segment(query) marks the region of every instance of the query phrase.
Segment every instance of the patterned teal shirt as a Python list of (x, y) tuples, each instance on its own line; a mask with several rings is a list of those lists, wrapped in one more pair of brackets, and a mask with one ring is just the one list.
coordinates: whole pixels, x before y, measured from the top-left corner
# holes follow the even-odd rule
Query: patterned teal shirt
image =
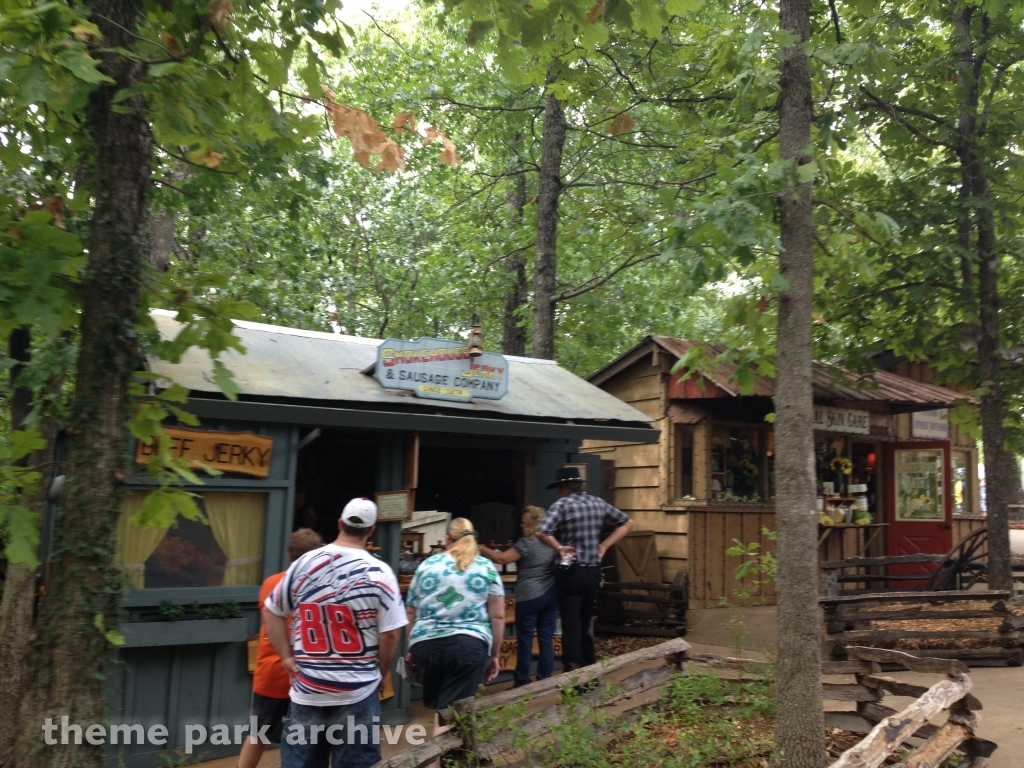
[(487, 603), (490, 596), (504, 596), (504, 588), (500, 577), (491, 560), (479, 556), (462, 572), (457, 571), (454, 558), (446, 552), (428, 557), (415, 572), (406, 597), (406, 604), (418, 610), (409, 641), (410, 646), (420, 641), (461, 634), (479, 638), (490, 646), (492, 639)]

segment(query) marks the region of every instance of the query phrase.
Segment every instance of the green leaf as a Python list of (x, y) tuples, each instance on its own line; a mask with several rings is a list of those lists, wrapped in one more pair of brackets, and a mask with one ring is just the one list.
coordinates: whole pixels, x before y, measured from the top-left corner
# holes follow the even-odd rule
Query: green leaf
[(57, 61), (84, 82), (92, 84), (115, 82), (112, 79), (98, 70), (98, 62), (90, 57), (83, 49), (66, 51), (57, 55)]
[(495, 25), (493, 21), (474, 21), (470, 26), (466, 38), (467, 43), (471, 46), (475, 46), (485, 39), (489, 32), (493, 29)]
[(160, 400), (182, 404), (186, 403), (189, 395), (189, 390), (177, 383), (173, 384), (160, 392), (158, 396)]
[(214, 360), (214, 380), (217, 385), (225, 396), (232, 400), (237, 400), (240, 393), (240, 389), (235, 381), (233, 373), (219, 360)]
[(25, 507), (18, 505), (9, 505), (0, 503), (0, 521), (6, 529), (6, 544), (3, 553), (7, 560), (13, 563), (22, 563), (31, 568), (37, 567), (39, 563), (37, 553), (40, 538), (39, 527), (39, 515)]
[(640, 30), (645, 31), (652, 37), (660, 37), (662, 31), (668, 20), (666, 12), (652, 2), (642, 1), (633, 4), (633, 19), (634, 27)]
[[(307, 30), (307, 34), (320, 45), (336, 57), (340, 57), (346, 48), (344, 40), (339, 35), (312, 30)], [(314, 89), (309, 93), (318, 93)]]
[(666, 11), (671, 15), (676, 16), (683, 16), (698, 10), (704, 5), (704, 0), (667, 0), (665, 6)]
[(34, 451), (42, 450), (47, 445), (46, 441), (37, 429), (28, 429), (24, 430), (17, 430), (10, 433), (11, 457), (13, 461), (17, 461), (27, 456)]
[(818, 167), (816, 161), (810, 161), (812, 162), (797, 166), (796, 178), (799, 183), (805, 183), (813, 180), (817, 173)]
[(148, 70), (149, 77), (156, 79), (175, 72), (182, 67), (181, 62), (165, 62), (150, 66)]

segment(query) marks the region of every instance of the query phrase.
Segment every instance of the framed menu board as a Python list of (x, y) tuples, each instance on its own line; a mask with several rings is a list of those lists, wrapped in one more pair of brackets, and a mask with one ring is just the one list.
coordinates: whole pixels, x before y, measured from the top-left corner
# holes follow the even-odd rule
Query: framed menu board
[(399, 490), (395, 491), (379, 492), (375, 494), (375, 499), (378, 509), (378, 522), (385, 522), (402, 521), (411, 519), (413, 508), (413, 492), (409, 490)]

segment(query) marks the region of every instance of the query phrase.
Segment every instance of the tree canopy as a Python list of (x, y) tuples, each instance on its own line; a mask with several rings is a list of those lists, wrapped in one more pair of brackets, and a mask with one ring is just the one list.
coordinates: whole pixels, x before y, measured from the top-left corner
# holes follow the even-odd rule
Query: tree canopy
[[(61, 705), (74, 716), (100, 717), (102, 665), (117, 641), (120, 587), (111, 549), (128, 435), (158, 446), (149, 471), (156, 487), (138, 521), (163, 523), (201, 513), (179, 482), (199, 479), (171, 455), (162, 424), (171, 416), (187, 421), (181, 387), (158, 385), (145, 371), (146, 354), (173, 360), (196, 345), (213, 358), (216, 381), (228, 398), (238, 394), (221, 354), (239, 347), (232, 318), (371, 337), (462, 336), (479, 313), (491, 349), (548, 356), (584, 377), (651, 332), (718, 341), (730, 347), (741, 388), (752, 384), (752, 371), (779, 376), (779, 463), (796, 479), (809, 465), (810, 356), (867, 369), (881, 351), (929, 361), (944, 382), (976, 396), (981, 408), (961, 413), (982, 439), (997, 523), (1016, 487), (1011, 454), (1024, 451), (1024, 311), (1019, 189), (1024, 10), (1012, 3), (885, 0), (714, 4), (695, 0), (447, 0), (345, 16), (339, 0), (117, 0), (0, 0), (0, 333), (8, 342), (0, 465), (0, 537), (20, 587), (4, 594), (35, 627), (0, 646), (0, 707), (32, 719)], [(790, 626), (810, 616), (808, 488), (780, 489), (780, 573), (798, 597)], [(43, 473), (58, 429), (66, 436), (66, 475), (49, 586), (33, 617)], [(804, 677), (779, 729), (794, 766), (821, 762), (800, 712), (821, 698)], [(13, 749), (19, 768), (46, 762), (35, 749), (36, 728), (17, 742), (0, 740), (0, 760)], [(159, 340), (148, 314), (153, 307), (175, 310), (184, 328), (175, 340)], [(27, 658), (43, 685), (23, 696), (23, 677), (2, 674)], [(97, 756), (68, 749), (54, 765), (84, 764)], [(817, 673), (794, 637), (788, 661)]]

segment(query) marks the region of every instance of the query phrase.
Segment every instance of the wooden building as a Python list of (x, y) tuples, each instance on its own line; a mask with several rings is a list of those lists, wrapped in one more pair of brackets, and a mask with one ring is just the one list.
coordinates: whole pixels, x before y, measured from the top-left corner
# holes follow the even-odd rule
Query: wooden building
[[(736, 597), (740, 587), (750, 601), (775, 602), (771, 585), (733, 579), (742, 558), (725, 554), (733, 542), (758, 543), (762, 551), (772, 551), (773, 541), (764, 531), (774, 531), (774, 433), (765, 418), (773, 409), (774, 380), (754, 374), (748, 394), (732, 379), (738, 365), (719, 358), (725, 348), (676, 338), (652, 335), (592, 376), (589, 381), (650, 416), (661, 433), (657, 444), (587, 440), (583, 451), (601, 457), (607, 497), (635, 520), (637, 529), (655, 531), (663, 581), (671, 582), (681, 568), (689, 571), (691, 607), (713, 607)], [(948, 417), (948, 409), (964, 401), (964, 395), (933, 384), (924, 367), (893, 360), (891, 366), (916, 377), (880, 370), (870, 376), (855, 375), (836, 366), (816, 362), (814, 372), (816, 457), (821, 511), (841, 523), (821, 528), (821, 558), (831, 561), (857, 555), (944, 553), (979, 519), (976, 441)], [(671, 374), (674, 364), (693, 347), (704, 346), (705, 358), (698, 373)]]
[[(648, 416), (547, 360), (504, 357), (507, 392), (501, 399), (435, 400), (381, 385), (375, 377), (380, 341), (237, 321), (236, 331), (248, 352), (224, 357), (242, 392), (237, 402), (226, 400), (217, 389), (207, 354), (193, 347), (175, 364), (151, 358), (150, 370), (191, 390), (185, 409), (201, 419), (198, 429), (171, 424), (175, 450), (224, 471), (186, 489), (195, 494), (208, 524), (180, 519), (170, 528), (140, 527), (131, 520), (153, 487), (145, 472), (145, 446), (131, 445), (136, 472), (129, 477), (116, 539), (116, 556), (125, 574), (123, 635), (127, 638), (108, 677), (109, 721), (168, 727), (168, 746), (135, 745), (112, 748), (106, 764), (139, 768), (177, 763), (187, 724), (248, 724), (251, 679), (247, 666), (247, 641), (259, 631), (258, 590), (264, 578), (287, 568), (287, 537), (298, 527), (313, 527), (333, 541), (341, 509), (350, 498), (394, 491), (373, 536), (380, 556), (399, 572), (401, 520), (414, 510), (435, 510), (470, 517), (486, 536), (503, 540), (515, 536), (523, 504), (550, 505), (557, 495), (545, 487), (565, 463), (587, 464), (591, 482), (600, 483), (599, 460), (578, 452), (583, 439), (602, 439), (620, 443), (658, 439)], [(382, 723), (407, 722), (412, 689), (399, 678), (382, 708)], [(239, 746), (204, 744), (191, 758), (207, 759), (239, 752)], [(152, 313), (160, 334), (171, 339), (179, 329), (170, 312)]]

